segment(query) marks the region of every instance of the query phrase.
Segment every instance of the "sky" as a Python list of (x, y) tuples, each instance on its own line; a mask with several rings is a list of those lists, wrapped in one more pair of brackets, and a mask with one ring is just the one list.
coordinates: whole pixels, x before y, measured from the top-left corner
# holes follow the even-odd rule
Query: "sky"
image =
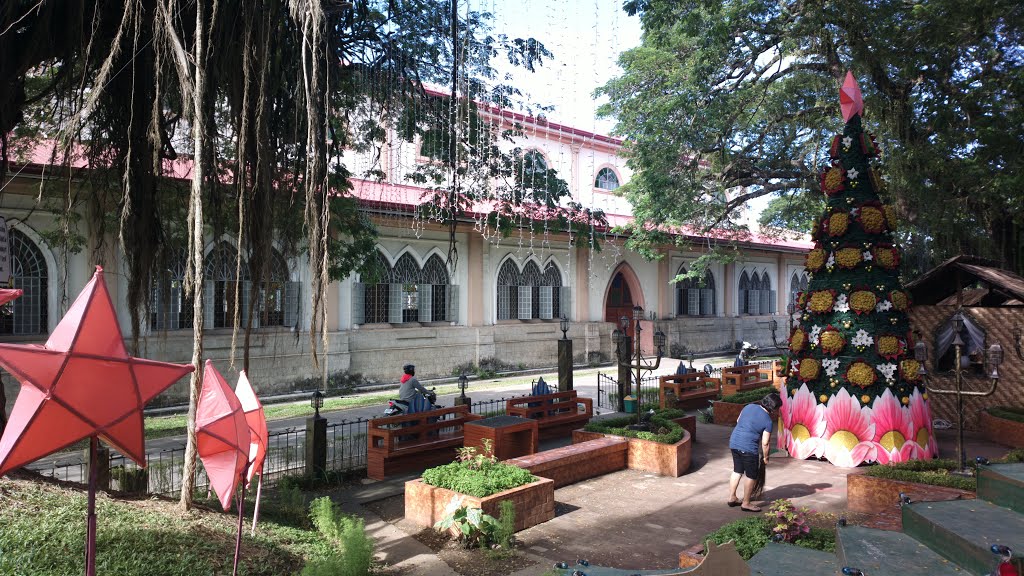
[(599, 103), (592, 98), (594, 90), (621, 72), (616, 62), (620, 53), (640, 44), (641, 30), (639, 18), (626, 15), (621, 8), (622, 0), (468, 0), (460, 3), (472, 9), (491, 11), (494, 15), (494, 32), (512, 37), (532, 37), (543, 43), (554, 55), (554, 59), (547, 62), (534, 73), (512, 69), (506, 64), (500, 68), (513, 74), (513, 84), (529, 93), (530, 100), (538, 104), (554, 106), (553, 110), (546, 113), (548, 120), (603, 134), (611, 133), (615, 122), (609, 119), (597, 120), (596, 109)]

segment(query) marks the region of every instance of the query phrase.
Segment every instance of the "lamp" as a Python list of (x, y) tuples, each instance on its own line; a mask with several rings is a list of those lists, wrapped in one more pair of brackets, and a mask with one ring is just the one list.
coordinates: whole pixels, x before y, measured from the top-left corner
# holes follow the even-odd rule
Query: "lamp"
[(315, 410), (314, 417), (316, 418), (320, 418), (319, 410), (323, 407), (325, 395), (318, 389), (312, 393), (310, 404)]
[(616, 349), (622, 343), (624, 336), (622, 331), (617, 328), (613, 330), (611, 338), (613, 342), (616, 346)]
[(773, 344), (777, 350), (778, 349), (781, 348), (777, 340), (778, 321), (774, 318), (773, 318), (768, 321), (768, 327), (771, 333)]
[(914, 358), (921, 364), (918, 373), (924, 382), (929, 394), (950, 395), (956, 395), (956, 401), (958, 424), (957, 456), (958, 465), (961, 471), (966, 472), (966, 465), (964, 451), (964, 415), (963, 396), (988, 396), (994, 393), (998, 385), (1000, 378), (998, 367), (1002, 363), (1004, 354), (1001, 345), (997, 343), (991, 345), (987, 351), (986, 356), (987, 363), (991, 370), (988, 376), (990, 381), (988, 390), (964, 390), (964, 369), (961, 363), (964, 343), (960, 336), (960, 332), (963, 328), (965, 323), (962, 310), (958, 309), (951, 318), (954, 335), (953, 344), (955, 353), (953, 371), (955, 387), (951, 389), (940, 389), (932, 387), (925, 366), (928, 356), (926, 344), (921, 340), (916, 343), (914, 349)]
[(468, 377), (464, 371), (458, 378), (458, 386), (460, 390), (460, 396), (461, 404), (465, 404), (465, 391), (468, 385)]
[(663, 355), (665, 343), (666, 343), (666, 336), (659, 328), (654, 335), (654, 343), (657, 350), (657, 354), (659, 357)]
[(567, 338), (566, 334), (569, 328), (569, 321), (564, 314), (560, 316), (559, 327), (563, 334), (563, 340), (566, 340)]

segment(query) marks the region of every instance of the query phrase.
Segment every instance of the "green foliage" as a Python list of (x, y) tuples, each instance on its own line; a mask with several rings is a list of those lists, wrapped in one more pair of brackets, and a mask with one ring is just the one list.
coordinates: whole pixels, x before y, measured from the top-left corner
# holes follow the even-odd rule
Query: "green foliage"
[[(1024, 269), (1022, 174), (1023, 157), (1015, 152), (1024, 133), (1024, 109), (1007, 103), (1020, 100), (1024, 58), (1020, 50), (1024, 8), (1014, 0), (936, 0), (916, 2), (780, 4), (771, 2), (676, 0), (629, 0), (624, 10), (639, 15), (644, 32), (641, 45), (622, 53), (619, 63), (624, 72), (597, 91), (610, 99), (600, 112), (618, 119), (617, 133), (629, 141), (634, 178), (623, 189), (636, 207), (635, 242), (649, 247), (665, 240), (660, 225), (707, 227), (720, 223), (729, 230), (742, 231), (742, 225), (726, 220), (750, 198), (765, 195), (781, 196), (768, 215), (770, 225), (800, 226), (820, 198), (817, 171), (828, 162), (823, 153), (840, 120), (837, 89), (847, 68), (852, 68), (864, 93), (865, 113), (884, 148), (894, 152), (887, 162), (890, 190), (886, 200), (898, 206), (910, 229), (902, 239), (915, 251), (903, 260), (909, 277), (953, 255), (964, 253), (994, 256), (1018, 272)], [(727, 241), (718, 244), (723, 258), (732, 253)]]
[(933, 460), (915, 460), (887, 465), (876, 465), (866, 470), (865, 475), (882, 478), (940, 486), (972, 491), (976, 491), (977, 484), (975, 478), (951, 474), (951, 471), (955, 471), (958, 467), (954, 460), (944, 459), (937, 459)]
[(636, 418), (628, 416), (610, 419), (592, 420), (583, 429), (588, 431), (646, 440), (667, 444), (674, 444), (682, 440), (685, 431), (681, 426), (665, 416), (661, 413), (656, 412), (649, 418), (653, 432), (632, 430), (626, 427), (636, 423)]
[(451, 373), (454, 377), (463, 374), (474, 374), (480, 379), (489, 379), (497, 377), (499, 373), (505, 372), (509, 372), (523, 369), (519, 366), (505, 362), (495, 357), (481, 358), (479, 365), (469, 362), (457, 365), (453, 369)]
[(117, 466), (110, 469), (110, 473), (111, 479), (115, 481), (120, 491), (135, 494), (145, 494), (148, 490), (149, 471), (145, 468), (140, 468), (121, 466)]
[(1010, 452), (998, 461), (1001, 463), (1019, 463), (1024, 462), (1024, 448), (1019, 448), (1010, 451)]
[(339, 548), (330, 557), (308, 564), (302, 572), (303, 576), (363, 576), (369, 573), (373, 557), (374, 542), (366, 534), (363, 519), (344, 514), (338, 505), (325, 496), (314, 500), (310, 506), (310, 517), (313, 524), (322, 536)]
[(503, 500), (500, 504), (499, 516), (496, 523), (493, 535), (494, 543), (503, 549), (509, 551), (513, 550), (515, 541), (514, 539), (515, 529), (515, 508), (514, 503), (510, 500)]
[(306, 499), (303, 490), (297, 483), (293, 483), (290, 479), (298, 477), (295, 476), (286, 476), (281, 478), (273, 490), (269, 492), (261, 505), (261, 515), (266, 518), (270, 518), (279, 523), (291, 526), (304, 528), (309, 526), (309, 518), (307, 511)]
[(752, 390), (739, 392), (722, 398), (721, 401), (724, 402), (740, 404), (746, 404), (759, 401), (762, 399), (768, 394), (777, 391), (772, 387), (763, 387)]
[(698, 409), (699, 420), (703, 423), (709, 424), (714, 422), (714, 410), (712, 405), (710, 407), (702, 409)]
[(766, 514), (773, 537), (791, 543), (804, 537), (810, 533), (810, 527), (807, 521), (807, 515), (809, 511), (807, 508), (796, 508), (787, 498), (774, 501), (769, 507)]
[(434, 525), (435, 529), (446, 532), (453, 528), (458, 534), (458, 538), (467, 547), (479, 546), (484, 547), (493, 539), (499, 523), (497, 519), (483, 512), (481, 508), (462, 505), (462, 496), (455, 496), (447, 506), (444, 516)]
[(485, 452), (479, 455), (474, 447), (463, 448), (459, 450), (459, 460), (454, 462), (425, 470), (421, 478), (427, 484), (444, 488), (463, 494), (478, 497), (483, 497), (533, 482), (537, 479), (523, 468), (498, 461), (489, 450), (489, 444), (485, 442)]
[(987, 409), (987, 412), (993, 416), (1017, 422), (1024, 423), (1024, 408), (1003, 406), (998, 407), (991, 407)]
[(724, 525), (706, 536), (705, 541), (709, 540), (719, 545), (729, 541), (733, 541), (739, 553), (744, 560), (748, 560), (764, 547), (770, 540), (770, 530), (768, 521), (766, 517), (760, 515), (741, 519)]

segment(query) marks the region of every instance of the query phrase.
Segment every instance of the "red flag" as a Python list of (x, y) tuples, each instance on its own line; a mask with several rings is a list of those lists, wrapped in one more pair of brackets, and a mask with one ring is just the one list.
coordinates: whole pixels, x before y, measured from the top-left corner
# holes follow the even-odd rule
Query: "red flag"
[(145, 404), (192, 370), (193, 366), (151, 361), (129, 356), (103, 276), (102, 268), (97, 267), (94, 274), (43, 346), (32, 344), (0, 344), (0, 364), (21, 382), (21, 389), (0, 442), (0, 476), (90, 436), (98, 436), (141, 466), (146, 466), (142, 409)]
[(263, 408), (250, 383), (244, 370), (239, 373), (239, 378), (235, 391), (241, 405), (249, 430), (249, 436), (250, 440), (248, 460), (249, 464), (247, 479), (250, 483), (256, 473), (262, 474), (262, 469), (267, 450), (268, 436), (267, 426)]
[(250, 437), (249, 430), (239, 400), (210, 361), (206, 360), (202, 389), (197, 408), (196, 423), (197, 448), (211, 485), (218, 497), (225, 511), (230, 509), (232, 497), (248, 461)]

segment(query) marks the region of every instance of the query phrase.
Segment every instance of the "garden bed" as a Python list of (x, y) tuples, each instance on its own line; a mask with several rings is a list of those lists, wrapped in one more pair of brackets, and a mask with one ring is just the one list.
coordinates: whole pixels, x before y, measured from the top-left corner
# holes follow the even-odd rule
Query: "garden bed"
[[(683, 435), (681, 440), (675, 443), (669, 444), (636, 438), (626, 438), (629, 444), (627, 455), (627, 468), (651, 472), (662, 476), (675, 477), (683, 475), (690, 468), (691, 454), (691, 441), (689, 433), (683, 430)], [(574, 444), (596, 439), (607, 436), (614, 437), (618, 435), (580, 430), (574, 430), (572, 435)]]
[(554, 483), (551, 479), (540, 478), (528, 484), (483, 497), (470, 496), (444, 488), (432, 486), (419, 479), (405, 482), (405, 518), (417, 526), (432, 527), (444, 517), (446, 509), (453, 498), (462, 498), (463, 506), (480, 508), (487, 514), (498, 518), (500, 511), (500, 503), (504, 500), (512, 500), (515, 511), (515, 530), (519, 531), (554, 518)]
[(1016, 448), (1024, 448), (1024, 409), (1005, 407), (994, 407), (980, 411), (979, 424), (982, 434), (990, 441)]
[(760, 401), (763, 397), (776, 390), (770, 387), (763, 387), (723, 397), (720, 401), (713, 402), (713, 422), (718, 425), (735, 426), (742, 409), (748, 404)]
[(880, 465), (869, 468), (864, 474), (848, 474), (847, 479), (847, 499), (849, 509), (860, 512), (877, 513), (892, 510), (899, 503), (899, 494), (904, 493), (913, 500), (943, 501), (975, 498), (976, 482), (975, 477), (966, 477), (949, 473), (949, 469), (955, 469), (955, 462), (951, 460), (927, 460), (909, 462), (885, 466)]

